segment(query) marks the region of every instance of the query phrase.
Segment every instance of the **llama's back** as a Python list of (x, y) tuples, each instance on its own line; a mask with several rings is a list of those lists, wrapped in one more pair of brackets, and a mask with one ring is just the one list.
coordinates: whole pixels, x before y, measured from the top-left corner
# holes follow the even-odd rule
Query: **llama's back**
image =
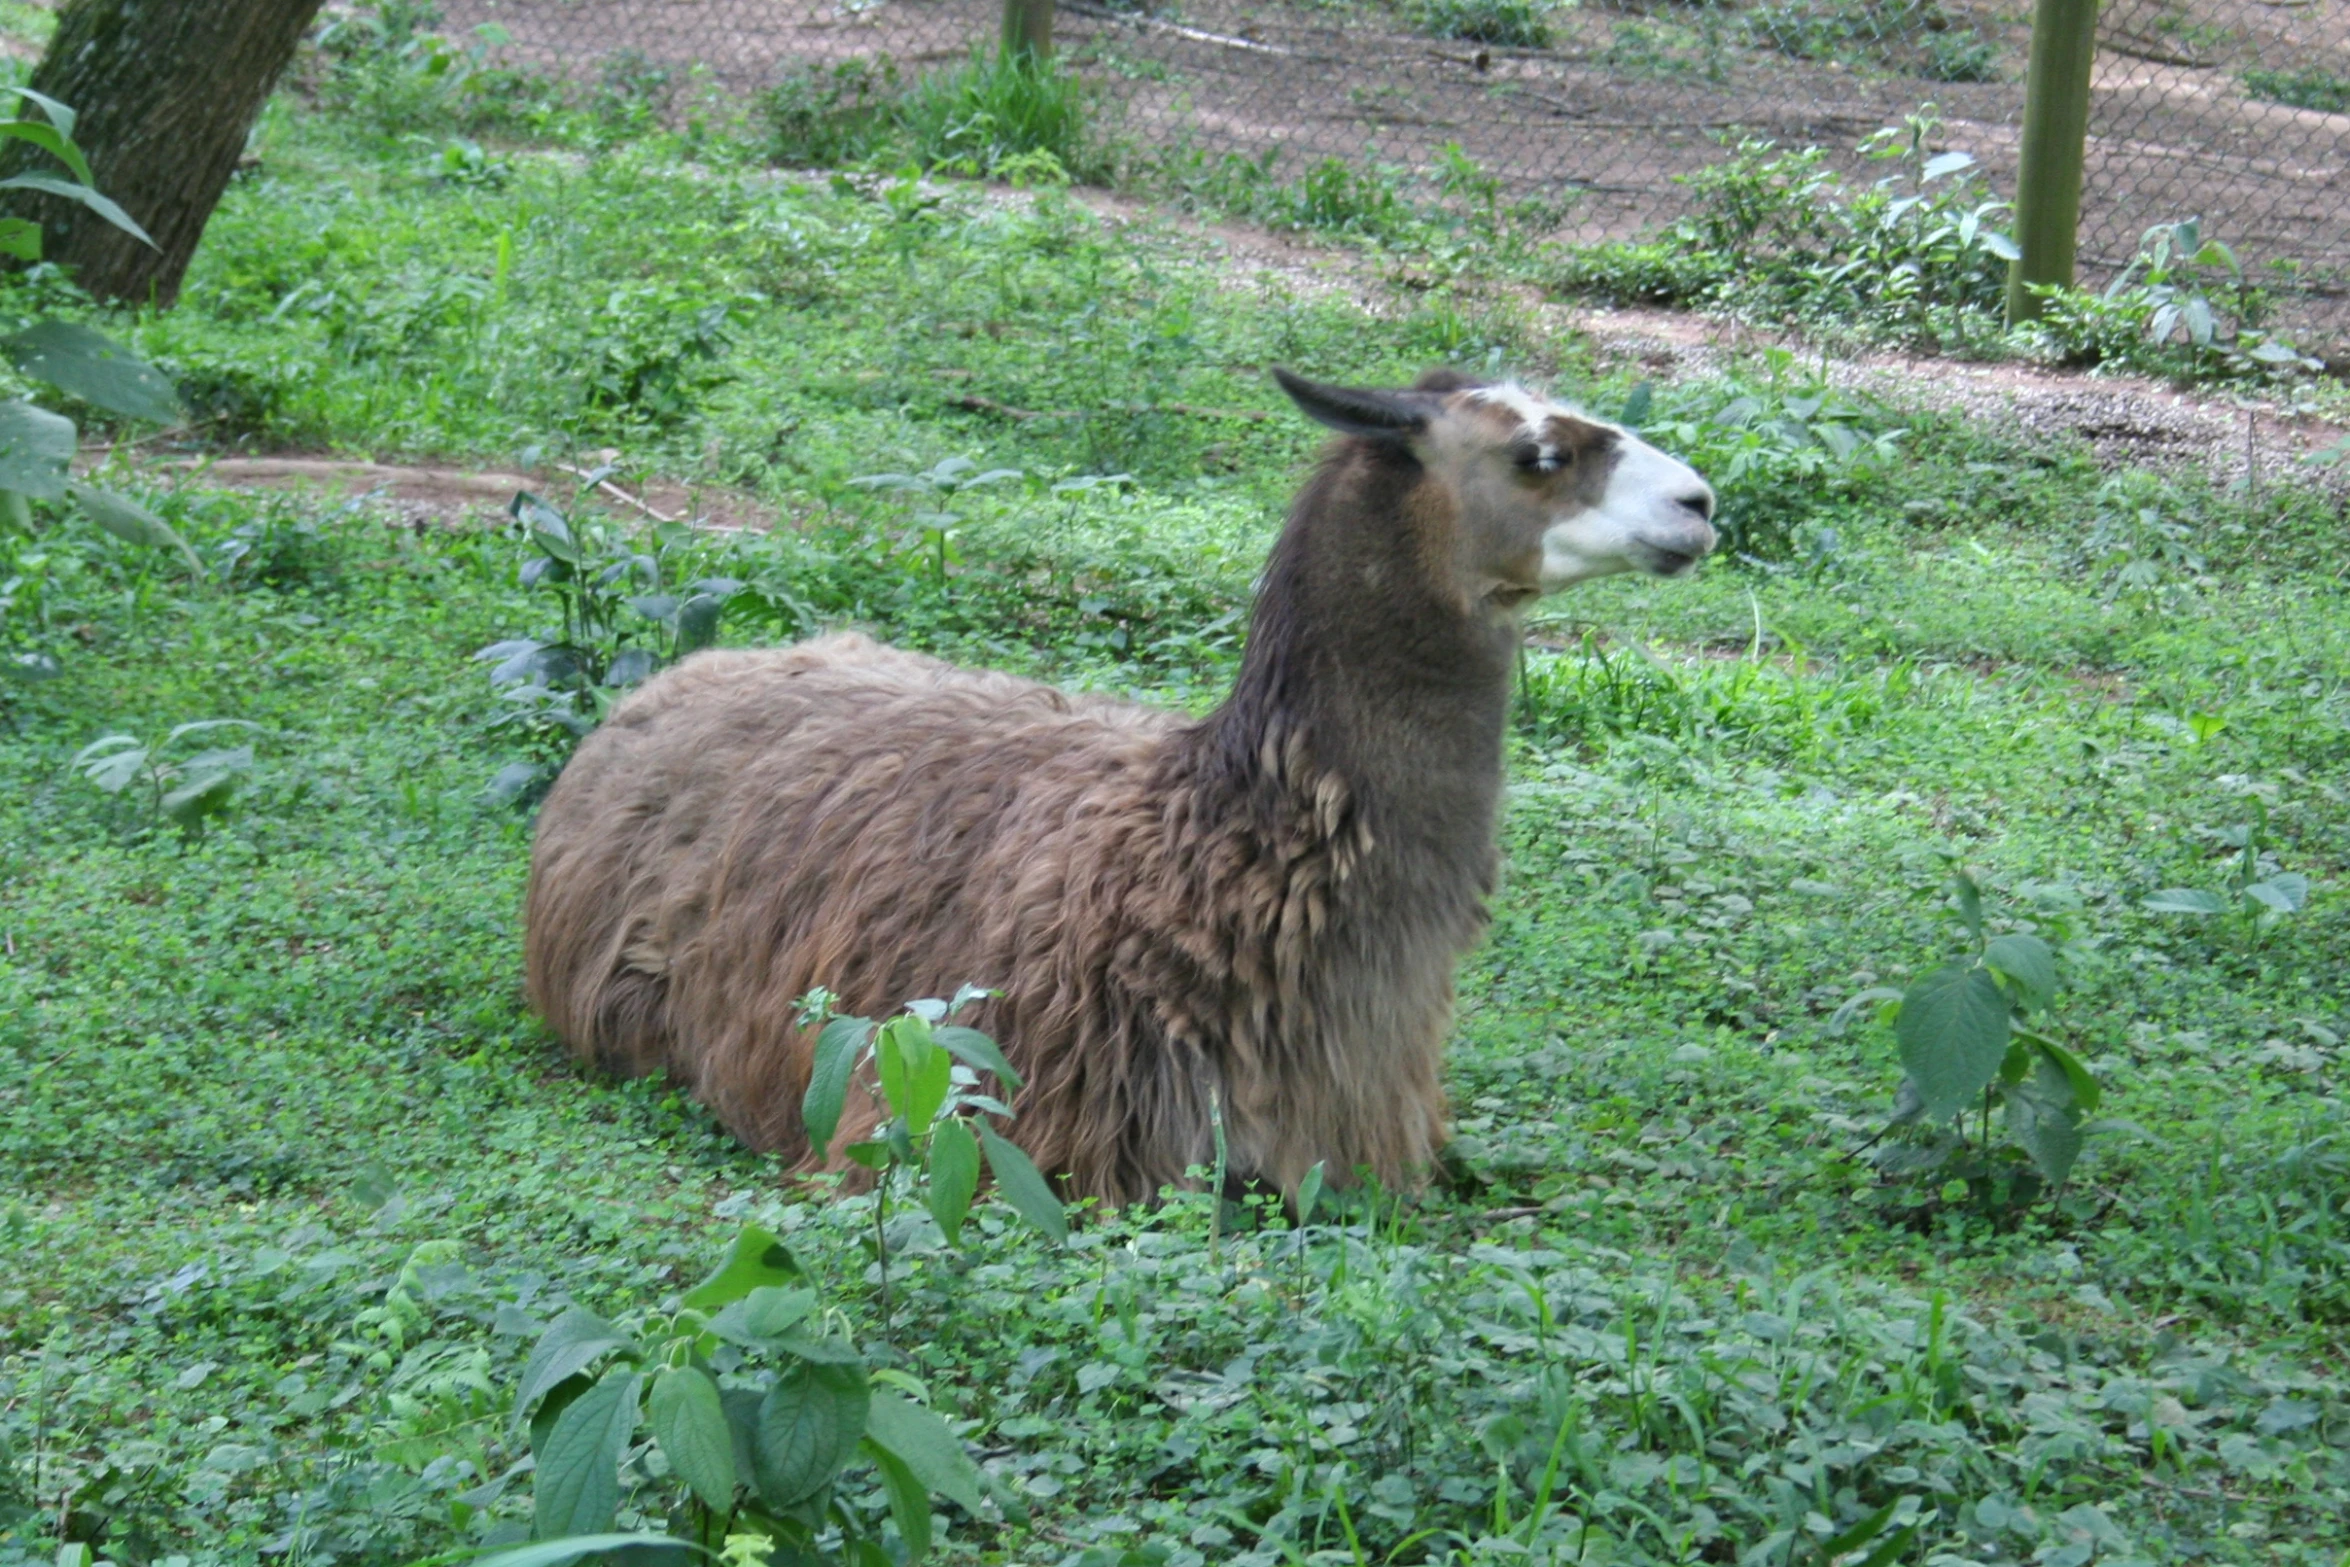
[(1137, 782), (1173, 717), (888, 649), (859, 636), (835, 636), (780, 650), (701, 653), (651, 681), (582, 744), (549, 797), (540, 820), (527, 909), (530, 1000), (577, 1053), (623, 1073), (670, 1070), (755, 1147), (803, 1152), (797, 1109), (807, 1075), (806, 1042), (793, 1020), (795, 1000), (818, 983), (835, 991), (844, 1010), (883, 1014), (912, 996), (949, 993), (964, 981), (1005, 984), (1002, 904), (1037, 854), (1052, 854), (1074, 818), (1143, 808)]

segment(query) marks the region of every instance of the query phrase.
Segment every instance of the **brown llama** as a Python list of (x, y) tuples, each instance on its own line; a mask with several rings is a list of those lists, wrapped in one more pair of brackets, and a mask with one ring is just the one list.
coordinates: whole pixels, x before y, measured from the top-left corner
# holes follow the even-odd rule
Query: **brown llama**
[(852, 1093), (833, 1148), (809, 1148), (800, 1116), (814, 1037), (795, 1022), (795, 1000), (819, 984), (867, 1016), (973, 982), (1001, 990), (973, 1015), (1026, 1078), (1008, 1134), (1074, 1198), (1145, 1201), (1212, 1159), (1211, 1094), (1220, 1102), (1232, 1176), (1290, 1192), (1318, 1160), (1337, 1182), (1364, 1168), (1391, 1187), (1418, 1179), (1445, 1139), (1440, 1068), (1459, 957), (1479, 937), (1495, 876), (1505, 721), (1523, 607), (1542, 593), (1622, 570), (1679, 574), (1714, 547), (1711, 491), (1692, 470), (1633, 436), (1519, 389), (1434, 371), (1403, 392), (1330, 387), (1273, 372), (1304, 413), (1340, 432), (1294, 504), (1262, 578), (1235, 690), (1200, 721), (832, 635), (779, 650), (701, 652), (648, 682), (578, 749), (541, 812), (526, 907), (530, 1001), (580, 1056), (620, 1073), (670, 1072), (745, 1142), (822, 1170), (881, 1120), (876, 1094)]

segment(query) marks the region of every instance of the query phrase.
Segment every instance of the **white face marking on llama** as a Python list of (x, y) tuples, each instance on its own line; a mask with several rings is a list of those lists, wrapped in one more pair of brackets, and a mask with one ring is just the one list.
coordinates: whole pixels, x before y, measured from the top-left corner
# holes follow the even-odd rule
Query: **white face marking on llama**
[(1413, 388), (1395, 391), (1328, 386), (1275, 370), (1275, 377), (1306, 414), (1331, 428), (1382, 446), (1407, 448), (1446, 496), (1457, 523), (1456, 584), (1464, 598), (1508, 612), (1537, 595), (1589, 579), (1629, 571), (1677, 575), (1715, 547), (1712, 491), (1693, 470), (1618, 426), (1591, 419), (1515, 383), (1484, 386), (1444, 372), (1433, 372)]
[(1710, 487), (1687, 465), (1644, 442), (1627, 429), (1590, 418), (1512, 383), (1469, 391), (1468, 400), (1514, 417), (1510, 448), (1517, 466), (1537, 476), (1564, 475), (1583, 465), (1585, 482), (1552, 486), (1551, 515), (1541, 534), (1540, 590), (1548, 593), (1585, 580), (1635, 569), (1669, 577), (1686, 570), (1713, 548), (1718, 538), (1710, 522), (1714, 501)]

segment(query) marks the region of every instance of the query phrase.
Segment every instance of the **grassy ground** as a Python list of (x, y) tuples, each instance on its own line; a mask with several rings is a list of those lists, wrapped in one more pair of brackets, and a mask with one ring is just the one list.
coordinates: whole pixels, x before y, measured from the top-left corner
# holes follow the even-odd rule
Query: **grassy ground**
[[(1451, 1074), (1468, 1177), (1459, 1191), (1353, 1209), (1307, 1232), (1191, 1199), (1091, 1223), (1062, 1251), (989, 1214), (968, 1252), (901, 1223), (884, 1329), (861, 1200), (812, 1201), (663, 1087), (583, 1078), (519, 1006), (516, 913), (530, 824), (482, 784), (547, 741), (510, 725), (473, 652), (553, 617), (495, 528), (388, 528), (379, 512), (228, 495), (127, 462), (123, 474), (219, 568), (202, 581), (62, 514), (0, 539), (7, 650), (54, 655), (59, 677), (0, 689), (0, 1563), (54, 1560), (61, 1534), (119, 1562), (395, 1561), (513, 1536), (530, 1492), (504, 1412), (529, 1338), (564, 1302), (639, 1309), (700, 1274), (742, 1219), (785, 1229), (866, 1341), (965, 1423), (995, 1492), (986, 1517), (947, 1520), (953, 1558), (1011, 1562), (1859, 1562), (1838, 1533), (1889, 1506), (1910, 1562), (2338, 1562), (2350, 1509), (2341, 1354), (2350, 1296), (2341, 1088), (2350, 715), (2337, 508), (2289, 487), (2250, 497), (2008, 445), (1923, 410), (1844, 405), (1769, 355), (1727, 379), (1654, 387), (1647, 427), (1716, 477), (1738, 549), (1692, 583), (1606, 582), (1555, 602), (1537, 632), (1513, 749), (1508, 871), (1491, 938), (1467, 968)], [(793, 181), (643, 139), (572, 152), (451, 151), (280, 106), (172, 315), (125, 326), (189, 390), (207, 443), (508, 462), (574, 456), (758, 491), (799, 520), (784, 534), (676, 543), (672, 569), (760, 583), (772, 615), (732, 641), (847, 623), (954, 656), (1203, 708), (1231, 672), (1251, 575), (1314, 440), (1268, 393), (1265, 364), (1378, 381), (1443, 361), (1536, 374), (1612, 413), (1634, 388), (1494, 301), (1442, 291), (1398, 312), (1236, 277), (1168, 232), (1108, 229), (1057, 196)], [(2106, 1118), (2070, 1189), (2019, 1218), (1854, 1156), (1884, 1123), (1900, 1073), (1888, 1029), (1829, 1026), (1842, 1001), (1962, 952), (1950, 867), (1979, 878), (1993, 925), (2066, 939), (2058, 1028), (2106, 1082)], [(68, 766), (92, 739), (223, 717), (258, 723), (255, 769), (229, 815), (192, 843)], [(2264, 925), (2148, 912), (2156, 888), (2225, 886), (2247, 828), (2260, 870), (2309, 876), (2307, 908)], [(1018, 476), (956, 491), (949, 458)], [(627, 1505), (656, 1515), (666, 1482), (643, 1470)], [(941, 475), (928, 491), (854, 485), (881, 473)]]

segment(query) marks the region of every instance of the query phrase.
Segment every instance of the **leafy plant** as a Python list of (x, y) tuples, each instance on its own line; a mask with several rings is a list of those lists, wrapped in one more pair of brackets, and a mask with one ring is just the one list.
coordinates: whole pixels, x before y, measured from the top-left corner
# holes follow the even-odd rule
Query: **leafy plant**
[(2322, 363), (2303, 354), (2287, 336), (2262, 328), (2268, 303), (2264, 291), (2249, 280), (2231, 246), (2203, 234), (2199, 219), (2182, 219), (2146, 229), (2136, 256), (2101, 293), (2050, 286), (2042, 291), (2044, 313), (2025, 338), (2069, 363), (2115, 364), (2187, 380), (2281, 380), (2322, 370)]
[(1412, 13), (1416, 26), (1431, 36), (1517, 48), (1540, 49), (1549, 47), (1552, 35), (1548, 18), (1549, 5), (1543, 0), (1413, 0)]
[(922, 166), (976, 176), (997, 176), (1015, 164), (1032, 171), (1045, 156), (1072, 175), (1091, 169), (1088, 90), (1081, 79), (1024, 53), (997, 57), (976, 54), (957, 70), (922, 77), (906, 91), (896, 112), (911, 154)]
[(2293, 70), (2253, 67), (2244, 70), (2239, 77), (2246, 92), (2254, 98), (2291, 107), (2327, 113), (2350, 112), (2350, 80), (2323, 68)]
[(906, 496), (912, 528), (901, 544), (902, 554), (931, 562), (938, 584), (946, 583), (958, 528), (965, 518), (944, 508), (947, 500), (963, 492), (1024, 477), (1021, 470), (1008, 468), (981, 470), (973, 460), (959, 456), (946, 458), (922, 474), (888, 473), (850, 478), (851, 487)]
[[(792, 1559), (817, 1563), (882, 1561), (860, 1515), (836, 1496), (838, 1477), (860, 1460), (878, 1471), (906, 1561), (920, 1561), (932, 1545), (930, 1496), (935, 1491), (975, 1514), (983, 1507), (980, 1475), (949, 1425), (921, 1401), (921, 1386), (903, 1372), (872, 1373), (839, 1314), (822, 1308), (807, 1270), (776, 1235), (747, 1225), (716, 1272), (663, 1308), (611, 1322), (574, 1304), (541, 1334), (515, 1390), (513, 1422), (528, 1425), (536, 1472), (532, 1532), (542, 1546), (489, 1559), (494, 1562), (553, 1561), (547, 1547), (567, 1543), (582, 1552), (664, 1540), (683, 1541), (707, 1551), (745, 1535), (800, 1553)], [(611, 1536), (626, 1487), (638, 1512), (655, 1512), (658, 1497), (670, 1497), (668, 1533)], [(636, 1434), (643, 1430), (667, 1467), (666, 1480), (651, 1481)]]
[[(518, 577), (523, 588), (553, 595), (562, 610), (561, 632), (502, 640), (476, 652), (474, 659), (491, 664), (490, 680), (507, 706), (490, 727), (519, 734), (539, 755), (503, 767), (488, 787), (493, 799), (528, 799), (549, 782), (572, 746), (601, 723), (624, 693), (680, 657), (712, 644), (729, 612), (799, 631), (805, 628), (809, 611), (788, 593), (724, 575), (691, 576), (703, 544), (691, 526), (665, 521), (634, 532), (600, 516), (567, 516), (531, 492), (518, 492), (508, 506), (512, 536), (525, 550)], [(611, 477), (607, 465), (582, 476), (583, 491)]]
[(2254, 795), (2255, 819), (2220, 830), (2215, 835), (2220, 843), (2237, 850), (2228, 879), (2216, 890), (2181, 887), (2163, 888), (2141, 899), (2141, 905), (2152, 912), (2201, 918), (2226, 915), (2234, 920), (2246, 940), (2254, 940), (2300, 912), (2307, 903), (2311, 883), (2303, 873), (2273, 869), (2273, 857), (2267, 849), (2267, 803)]
[[(0, 517), (22, 529), (30, 525), (29, 501), (70, 499), (97, 525), (131, 543), (174, 549), (200, 575), (201, 563), (172, 529), (150, 511), (116, 492), (73, 479), (69, 471), (80, 437), (73, 419), (20, 398), (0, 403)], [(0, 342), (18, 371), (121, 418), (175, 424), (184, 412), (170, 384), (160, 373), (87, 325), (40, 318)], [(0, 181), (0, 189), (26, 189), (73, 200), (145, 244), (154, 242), (119, 206), (93, 188), (88, 162), (72, 138), (75, 111), (28, 88), (5, 88), (20, 104), (19, 117), (0, 123), (0, 138), (30, 143), (53, 156), (73, 178), (27, 172)], [(33, 263), (41, 256), (42, 234), (36, 221), (0, 217), (0, 253)], [(40, 108), (46, 120), (27, 119), (21, 111), (27, 105)]]
[[(2062, 1188), (2074, 1168), (2102, 1097), (2099, 1082), (2079, 1058), (2032, 1020), (2049, 1009), (2061, 984), (2059, 956), (2069, 932), (2064, 918), (2047, 921), (2056, 943), (2026, 929), (1992, 935), (1985, 925), (1980, 884), (1959, 868), (1946, 889), (1973, 947), (1970, 955), (1935, 969), (1902, 989), (1872, 988), (1850, 998), (1830, 1021), (1834, 1032), (1871, 1003), (1893, 1028), (1904, 1072), (1892, 1120), (1877, 1142), (1874, 1164), (1889, 1179), (1940, 1176), (1943, 1203), (1963, 1202), (1996, 1218), (2013, 1218), (2049, 1188)], [(1974, 1137), (1968, 1137), (1967, 1116), (1980, 1111)]]
[(978, 1073), (993, 1074), (1004, 1096), (1017, 1092), (1022, 1082), (989, 1036), (949, 1019), (990, 992), (966, 986), (951, 1001), (917, 1000), (888, 1022), (829, 1014), (831, 996), (818, 990), (801, 1002), (804, 1021), (827, 1017), (816, 1042), (801, 1114), (811, 1148), (829, 1149), (839, 1128), (849, 1087), (861, 1067), (871, 1066), (885, 1119), (873, 1133), (841, 1151), (874, 1175), (873, 1235), (885, 1328), (889, 1313), (889, 1202), (893, 1187), (920, 1179), (926, 1209), (950, 1244), (958, 1244), (976, 1191), (983, 1157), (999, 1191), (1031, 1225), (1056, 1240), (1067, 1239), (1067, 1221), (1060, 1203), (1032, 1161), (984, 1118), (1012, 1119), (1006, 1098), (984, 1092)]
[(516, 80), (489, 67), (490, 51), (513, 41), (505, 28), (492, 21), (474, 26), (471, 40), (462, 44), (441, 33), (446, 14), (438, 0), (375, 0), (335, 11), (318, 33), (318, 48), (328, 65), (322, 92), (327, 101), (389, 133), (416, 132), (451, 117), (477, 95), (513, 96)]
[(890, 143), (896, 131), (898, 106), (903, 90), (894, 62), (886, 54), (791, 68), (757, 98), (757, 107), (767, 127), (766, 153), (770, 161), (788, 167), (834, 167), (860, 163)]
[(247, 721), (221, 719), (179, 724), (158, 741), (146, 741), (125, 732), (106, 735), (77, 751), (70, 766), (92, 785), (109, 796), (137, 796), (146, 807), (148, 829), (167, 819), (191, 838), (200, 835), (208, 819), (225, 814), (240, 781), (252, 771), (255, 759), (251, 745), (218, 747), (176, 757), (169, 754), (182, 741), (230, 730), (256, 731), (261, 726)]
[(1966, 343), (1997, 335), (2001, 327), (2006, 270), (2016, 247), (2003, 227), (2009, 204), (1989, 196), (1974, 156), (1959, 149), (1932, 150), (1941, 125), (1929, 106), (1863, 139), (1858, 150), (1868, 160), (1893, 164), (1891, 172), (1855, 191), (1838, 179), (1818, 146), (1784, 151), (1769, 141), (1744, 139), (1721, 162), (1680, 179), (1691, 188), (1694, 209), (1653, 242), (1614, 242), (1562, 252), (1554, 278), (1564, 288), (1646, 300), (1695, 302), (1760, 317), (1792, 315), (1806, 322), (1930, 342)]

